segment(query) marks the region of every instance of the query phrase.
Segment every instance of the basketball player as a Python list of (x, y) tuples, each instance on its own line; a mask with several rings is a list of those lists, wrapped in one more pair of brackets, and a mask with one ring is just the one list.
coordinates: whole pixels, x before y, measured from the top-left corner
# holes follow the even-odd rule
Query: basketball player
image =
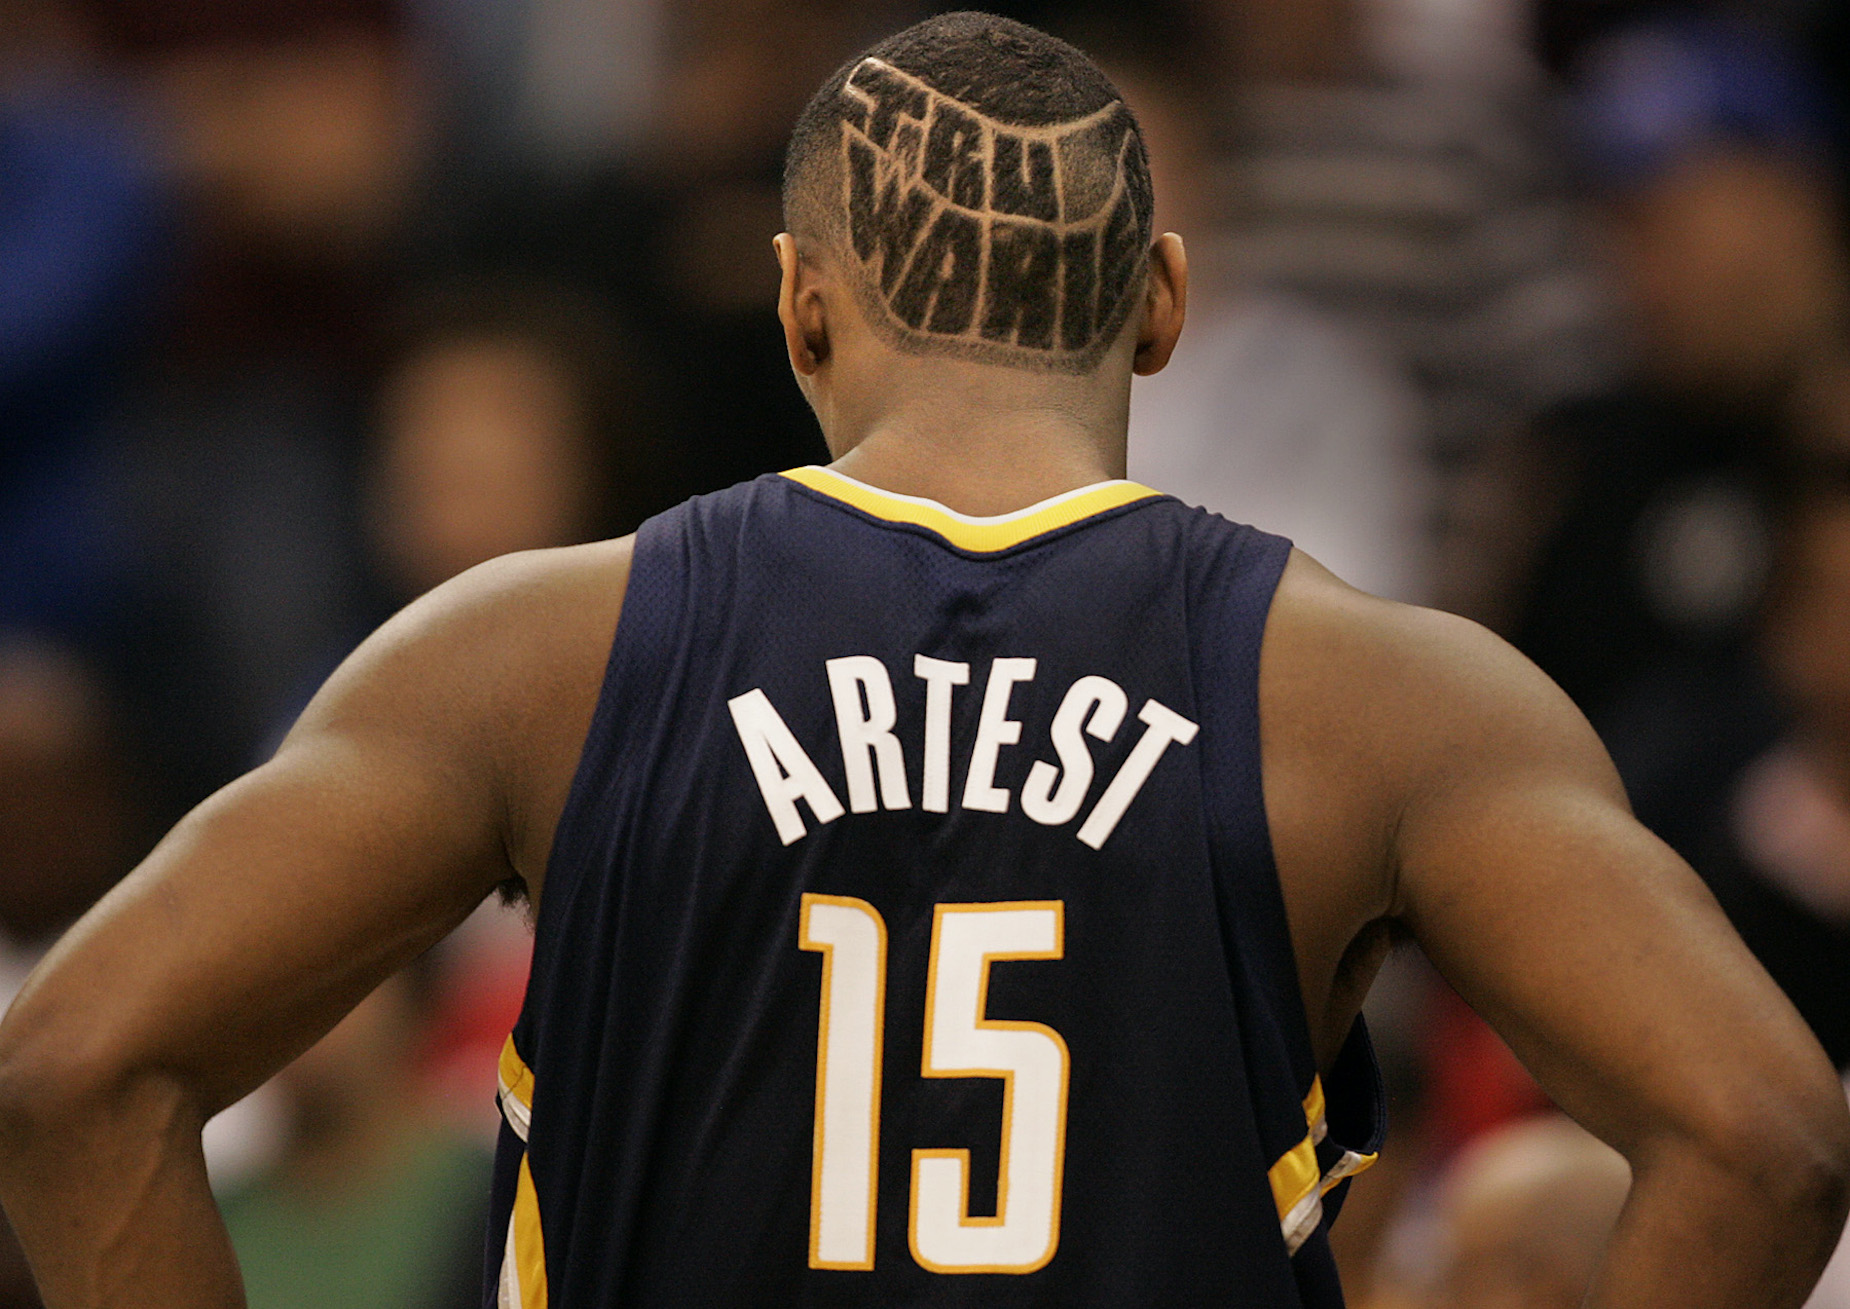
[(1121, 480), (1131, 375), (1162, 368), (1183, 324), (1187, 268), (1177, 236), (1151, 237), (1147, 167), (1134, 118), (1079, 52), (1011, 22), (960, 14), (912, 27), (844, 67), (803, 114), (790, 149), (779, 311), (795, 371), (837, 459), (689, 502), (622, 541), (502, 559), (439, 588), (388, 624), (333, 677), (272, 761), (201, 806), (55, 950), (0, 1030), (0, 1188), (52, 1308), (239, 1305), (238, 1276), (200, 1162), (200, 1124), (302, 1050), (356, 1001), (513, 878), (536, 906), (538, 941), (528, 1004), (502, 1061), (504, 1127), (486, 1303), (523, 1306), (790, 1305), (1340, 1305), (1325, 1231), (1343, 1178), (1368, 1162), (1381, 1118), (1359, 1003), (1393, 933), (1408, 930), (1571, 1114), (1625, 1153), (1635, 1182), (1591, 1295), (1595, 1306), (1799, 1306), (1834, 1242), (1850, 1182), (1850, 1120), (1821, 1051), (1683, 865), (1631, 819), (1603, 751), (1567, 699), (1512, 651), (1468, 622), (1359, 595), (1281, 541)]

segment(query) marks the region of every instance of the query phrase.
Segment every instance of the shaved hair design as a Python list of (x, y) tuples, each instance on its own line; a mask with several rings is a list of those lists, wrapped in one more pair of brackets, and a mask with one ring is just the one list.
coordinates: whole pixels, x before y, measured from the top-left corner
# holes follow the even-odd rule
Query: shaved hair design
[(1116, 339), (1141, 287), (1152, 209), (1147, 160), (1136, 120), (1103, 75), (1076, 49), (1023, 25), (986, 15), (954, 13), (910, 28), (847, 65), (812, 101), (794, 133), (785, 178), (786, 218), (792, 230), (824, 238), (848, 267), (865, 314), (898, 348), (1074, 373), (1091, 371)]

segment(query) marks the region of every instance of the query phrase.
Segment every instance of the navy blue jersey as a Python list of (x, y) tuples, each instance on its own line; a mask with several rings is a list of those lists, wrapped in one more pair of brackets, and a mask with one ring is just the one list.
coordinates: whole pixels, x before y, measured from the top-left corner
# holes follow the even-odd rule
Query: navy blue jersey
[(502, 1059), (502, 1130), (486, 1300), (490, 1306), (1097, 1305), (1340, 1306), (1325, 1230), (1341, 1179), (1366, 1164), (1380, 1125), (1378, 1080), (1360, 1025), (1326, 1087), (1317, 1077), (1267, 830), (1259, 771), (1258, 660), (1265, 618), (1290, 545), (1128, 482), (1103, 483), (1000, 518), (972, 518), (810, 467), (692, 500), (642, 526), (605, 681), (546, 875), (527, 1003)]

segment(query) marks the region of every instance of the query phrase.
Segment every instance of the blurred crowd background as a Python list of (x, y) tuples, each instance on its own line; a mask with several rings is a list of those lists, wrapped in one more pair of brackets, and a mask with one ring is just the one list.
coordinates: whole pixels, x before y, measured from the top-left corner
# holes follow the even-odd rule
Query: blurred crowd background
[[(318, 683), (364, 633), (406, 600), (491, 555), (620, 533), (686, 496), (827, 456), (788, 372), (773, 311), (780, 149), (802, 102), (844, 56), (941, 5), (875, 0), (0, 0), (0, 1005), (50, 941), (204, 794), (264, 757)], [(1025, 0), (992, 7), (1074, 39), (1120, 83), (1148, 131), (1162, 225), (1187, 236), (1196, 278), (1188, 331), (1169, 371), (1136, 384), (1131, 476), (1286, 535), (1365, 590), (1461, 611), (1512, 639), (1575, 696), (1613, 751), (1641, 817), (1694, 864), (1841, 1066), (1850, 1065), (1850, 237), (1845, 220), (1850, 7), (1830, 0), (1649, 4), (1621, 0)], [(476, 1302), (495, 1053), (518, 1007), (529, 938), (518, 913), (489, 908), (209, 1133), (213, 1166), (258, 1309), (295, 1305), (427, 1309)], [(1337, 1233), (1354, 1303), (1379, 1309), (1570, 1309), (1626, 1190), (1625, 1164), (1552, 1110), (1496, 1039), (1411, 951), (1395, 956), (1371, 1005), (1395, 1117), (1383, 1161), (1357, 1184)], [(0, 1309), (37, 1304), (17, 1256), (0, 1243)], [(1850, 1268), (1835, 1268), (1815, 1305), (1850, 1307)]]

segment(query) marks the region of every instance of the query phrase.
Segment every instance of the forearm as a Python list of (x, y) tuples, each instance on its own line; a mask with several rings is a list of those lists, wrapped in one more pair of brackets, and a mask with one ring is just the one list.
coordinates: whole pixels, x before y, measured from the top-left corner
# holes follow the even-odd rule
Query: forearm
[(0, 1149), (0, 1197), (32, 1267), (47, 1309), (244, 1309), (242, 1283), (226, 1230), (209, 1188), (199, 1137), (200, 1118), (173, 1088), (151, 1083), (87, 1113), (67, 1109), (29, 1115)]
[(1609, 1244), (1586, 1309), (1796, 1309), (1804, 1303), (1835, 1246), (1844, 1220), (1844, 1179), (1796, 1157), (1786, 1171), (1769, 1164), (1752, 1170), (1725, 1167), (1693, 1147), (1662, 1151), (1643, 1167), (1636, 1164), (1632, 1192)]

